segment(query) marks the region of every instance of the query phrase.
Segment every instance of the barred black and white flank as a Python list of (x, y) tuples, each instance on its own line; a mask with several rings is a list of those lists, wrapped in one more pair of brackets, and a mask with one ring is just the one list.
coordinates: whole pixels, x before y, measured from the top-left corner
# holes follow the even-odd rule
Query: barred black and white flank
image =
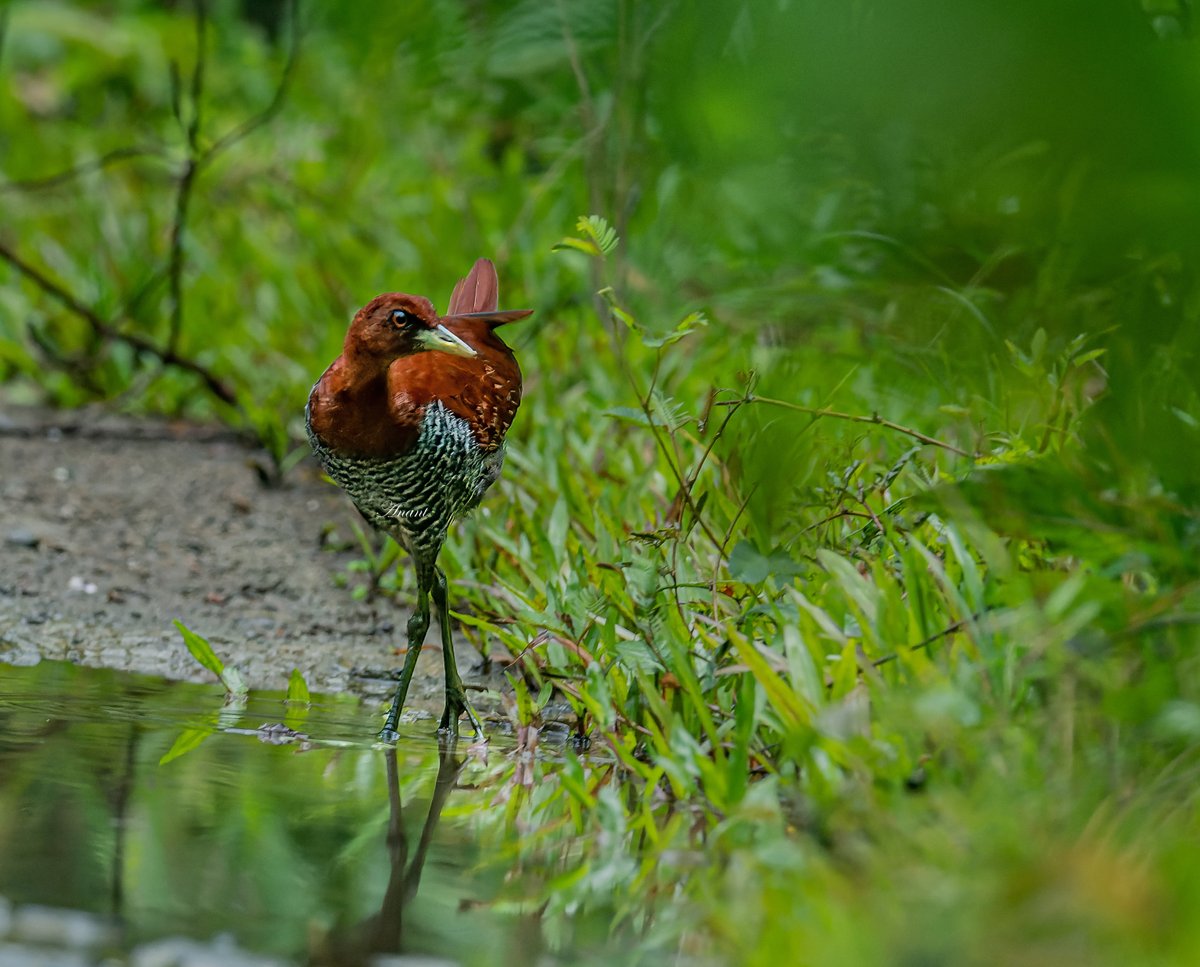
[(413, 555), (420, 566), (427, 562), (431, 568), (451, 523), (477, 506), (488, 489), (500, 477), (504, 456), (503, 442), (494, 451), (481, 450), (468, 422), (437, 401), (427, 407), (413, 448), (399, 457), (355, 457), (341, 455), (327, 446), (308, 428), (309, 442), (324, 470), (350, 497), (362, 515), (378, 529), (392, 536)]

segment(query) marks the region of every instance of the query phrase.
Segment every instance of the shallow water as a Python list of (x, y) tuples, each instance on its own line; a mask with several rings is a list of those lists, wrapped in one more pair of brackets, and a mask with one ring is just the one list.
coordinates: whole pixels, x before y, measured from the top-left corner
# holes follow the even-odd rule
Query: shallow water
[[(254, 694), (244, 707), (225, 707), (223, 690), (44, 661), (30, 668), (0, 666), (0, 895), (13, 902), (92, 912), (116, 924), (110, 946), (121, 955), (160, 937), (231, 938), (238, 947), (300, 963), (366, 964), (377, 951), (429, 954), (464, 963), (534, 963), (539, 956), (538, 931), (519, 904), (497, 902), (507, 872), (478, 840), (479, 816), (496, 813), (504, 797), (466, 738), (453, 751), (438, 745), (429, 722), (418, 723), (390, 750), (370, 739), (377, 719), (349, 696), (320, 700), (308, 708), (285, 705), (280, 694)], [(513, 753), (494, 738), (487, 753), (493, 762)]]

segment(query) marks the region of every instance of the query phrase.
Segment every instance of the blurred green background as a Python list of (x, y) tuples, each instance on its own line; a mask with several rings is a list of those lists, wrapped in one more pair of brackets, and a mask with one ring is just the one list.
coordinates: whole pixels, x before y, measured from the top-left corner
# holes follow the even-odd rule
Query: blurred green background
[[(667, 784), (715, 851), (712, 874), (687, 876), (668, 864), (627, 884), (630, 924), (675, 875), (694, 911), (649, 932), (677, 952), (700, 935), (737, 962), (766, 963), (803, 946), (812, 961), (983, 962), (1194, 963), (1195, 855), (1200, 622), (1200, 289), (1200, 72), (1192, 4), (1186, 0), (888, 0), (638, 3), (633, 0), (168, 3), (14, 1), (0, 8), (0, 370), (4, 400), (76, 405), (101, 398), (128, 410), (228, 421), (265, 446), (281, 477), (302, 453), (302, 403), (357, 307), (381, 290), (419, 291), (440, 303), (477, 255), (498, 261), (504, 305), (538, 310), (511, 334), (528, 379), (496, 514), (466, 524), (444, 553), (452, 579), (470, 579), (458, 608), (484, 647), (529, 653), (524, 713), (551, 675), (648, 790)], [(618, 831), (626, 843), (697, 844), (647, 792)], [(606, 256), (556, 246), (588, 214), (606, 218), (621, 240)], [(578, 905), (606, 891), (585, 876), (564, 888)], [(183, 359), (232, 390), (224, 403)]]
[[(948, 403), (985, 432), (1020, 432), (1031, 418), (1006, 342), (1029, 351), (1036, 332), (1048, 360), (1081, 333), (1108, 352), (1104, 375), (1072, 390), (1102, 399), (1088, 443), (1116, 474), (1144, 465), (1173, 491), (1193, 493), (1197, 475), (1195, 258), (1200, 135), (1194, 122), (1198, 83), (1188, 4), (1122, 2), (636, 4), (622, 2), (358, 4), (339, 9), (265, 1), (210, 3), (200, 97), (195, 97), (196, 30), (188, 3), (13, 3), (5, 6), (0, 114), (6, 242), (114, 325), (170, 344), (237, 386), (240, 406), (214, 413), (253, 428), (279, 456), (296, 427), (303, 390), (336, 352), (347, 316), (375, 292), (398, 288), (442, 297), (477, 253), (499, 259), (507, 301), (540, 309), (524, 340), (564, 346), (545, 362), (566, 366), (580, 338), (581, 267), (548, 251), (583, 212), (605, 215), (624, 238), (607, 278), (650, 327), (671, 325), (687, 308), (706, 308), (722, 365), (705, 375), (724, 386), (752, 368), (769, 384), (824, 402), (847, 375), (873, 400), (906, 395), (927, 414)], [(213, 400), (195, 385), (90, 328), (10, 270), (2, 297), (5, 381), (65, 404), (119, 395), (130, 407), (211, 416)], [(270, 105), (287, 70), (278, 110), (239, 141), (227, 138)], [(181, 220), (179, 182), (195, 166)], [(102, 170), (53, 180), (102, 158)]]

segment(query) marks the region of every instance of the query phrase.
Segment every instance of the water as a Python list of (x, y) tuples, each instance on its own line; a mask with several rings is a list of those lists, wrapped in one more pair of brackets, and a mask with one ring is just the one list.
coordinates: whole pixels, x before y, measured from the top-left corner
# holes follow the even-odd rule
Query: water
[(486, 832), (503, 812), (514, 750), (493, 740), (485, 758), (464, 739), (452, 750), (438, 746), (429, 723), (420, 723), (391, 750), (371, 740), (378, 721), (350, 697), (323, 699), (307, 709), (287, 706), (279, 694), (255, 694), (243, 708), (225, 708), (222, 690), (49, 662), (26, 668), (0, 666), (0, 894), (16, 904), (39, 904), (96, 914), (115, 924), (118, 956), (161, 937), (232, 938), (238, 947), (299, 963), (358, 964), (383, 951), (436, 955), (460, 963), (534, 963), (540, 955), (539, 930), (527, 905), (504, 899), (509, 873)]

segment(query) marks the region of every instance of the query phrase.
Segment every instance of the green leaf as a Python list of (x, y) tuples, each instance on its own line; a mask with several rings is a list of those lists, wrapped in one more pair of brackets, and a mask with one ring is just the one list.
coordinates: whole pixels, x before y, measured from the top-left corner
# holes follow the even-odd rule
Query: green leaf
[(633, 672), (650, 673), (663, 670), (663, 666), (646, 643), (640, 639), (617, 641), (615, 648), (619, 660)]
[(486, 618), (464, 612), (450, 611), (452, 618), (463, 625), (495, 636), (508, 648), (518, 654), (528, 642), (517, 633)]
[(213, 650), (206, 639), (187, 628), (177, 619), (174, 624), (180, 632), (189, 651), (201, 666), (213, 672), (223, 684), (229, 694), (236, 696), (244, 696), (248, 689), (239, 671), (232, 666), (226, 667)]
[(730, 575), (736, 580), (751, 584), (759, 583), (771, 576), (784, 580), (788, 580), (802, 574), (803, 570), (787, 551), (778, 546), (766, 554), (759, 551), (753, 544), (746, 540), (741, 540), (735, 546), (730, 554), (728, 564)]
[(1108, 351), (1104, 348), (1097, 348), (1081, 354), (1072, 358), (1071, 363), (1072, 367), (1078, 367), (1100, 357)]
[(1039, 327), (1036, 331), (1032, 340), (1030, 357), (1032, 362), (1036, 363), (1040, 361), (1044, 352), (1047, 341), (1047, 334), (1044, 328)]
[(876, 585), (861, 575), (853, 562), (831, 551), (824, 549), (817, 549), (817, 558), (822, 567), (826, 570), (839, 586), (847, 598), (855, 603), (868, 623), (874, 625), (880, 608), (880, 592)]
[(1193, 415), (1178, 407), (1170, 407), (1175, 416), (1189, 427), (1193, 429), (1200, 428), (1200, 422)]
[(601, 411), (600, 415), (612, 418), (638, 426), (647, 427), (652, 426), (644, 411), (634, 407), (620, 406), (607, 408)]
[(601, 254), (606, 255), (615, 249), (619, 242), (619, 238), (614, 230), (603, 217), (595, 215), (581, 216), (577, 222), (577, 230), (592, 241)]
[(570, 249), (579, 251), (590, 256), (596, 257), (601, 255), (600, 251), (594, 243), (589, 240), (569, 237), (565, 237), (552, 246), (552, 251), (558, 251)]
[(218, 718), (214, 714), (211, 718), (211, 724), (205, 727), (188, 728), (182, 731), (168, 750), (159, 760), (159, 765), (164, 765), (180, 757), (196, 748), (214, 732)]
[(631, 331), (642, 332), (640, 325), (635, 318), (618, 304), (615, 293), (611, 286), (607, 286), (597, 292), (602, 297), (615, 317), (624, 323)]
[(570, 523), (570, 517), (567, 502), (561, 495), (556, 501), (547, 521), (545, 532), (551, 547), (561, 551), (565, 550), (566, 541)]
[(742, 662), (748, 667), (755, 680), (762, 686), (770, 704), (774, 707), (787, 727), (797, 730), (803, 729), (811, 725), (811, 711), (792, 686), (773, 670), (754, 642), (739, 633), (732, 633), (730, 637)]
[(790, 682), (799, 695), (812, 707), (818, 707), (824, 699), (825, 693), (823, 679), (808, 648), (805, 644), (800, 631), (796, 624), (790, 623), (783, 625), (778, 648), (784, 655), (787, 662)]
[(580, 216), (575, 226), (581, 237), (565, 237), (551, 247), (553, 251), (572, 250), (581, 252), (589, 256), (602, 258), (610, 253), (617, 246), (619, 239), (615, 231), (603, 217), (595, 215)]
[(249, 689), (237, 668), (232, 666), (225, 666), (220, 676), (220, 679), (229, 694), (236, 697), (243, 697), (248, 693)]
[(835, 699), (844, 698), (856, 687), (858, 679), (858, 664), (856, 644), (852, 641), (848, 641), (843, 647), (840, 657), (834, 665), (831, 697)]
[(702, 312), (696, 311), (688, 314), (671, 332), (658, 336), (642, 335), (643, 343), (649, 348), (660, 348), (677, 342), (697, 329), (708, 325), (708, 321)]
[(218, 678), (222, 677), (224, 670), (224, 664), (215, 653), (206, 639), (187, 628), (179, 620), (172, 622), (180, 632), (187, 648), (195, 660), (203, 667), (214, 673)]
[(286, 701), (307, 704), (311, 703), (310, 691), (302, 675), (298, 669), (293, 669), (288, 682)]
[(728, 564), (730, 575), (736, 580), (752, 584), (756, 584), (765, 580), (770, 572), (768, 559), (764, 556), (748, 541), (742, 539), (733, 549), (729, 556)]

